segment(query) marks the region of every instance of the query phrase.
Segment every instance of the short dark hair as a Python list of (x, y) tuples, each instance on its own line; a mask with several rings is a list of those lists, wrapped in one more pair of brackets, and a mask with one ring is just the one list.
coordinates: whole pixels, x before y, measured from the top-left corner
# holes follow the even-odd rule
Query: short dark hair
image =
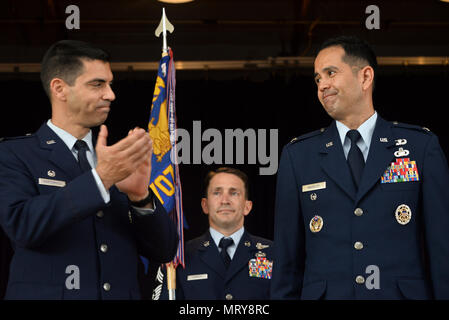
[(376, 55), (370, 45), (365, 41), (355, 36), (340, 36), (332, 38), (325, 40), (319, 49), (317, 54), (324, 49), (335, 46), (339, 46), (343, 48), (346, 54), (343, 57), (343, 61), (352, 66), (359, 66), (367, 64), (372, 67), (374, 72), (373, 88), (376, 77), (377, 67), (378, 67)]
[(249, 180), (247, 175), (243, 172), (242, 171), (235, 168), (226, 167), (222, 167), (215, 170), (209, 171), (205, 178), (204, 183), (203, 197), (207, 198), (207, 194), (209, 185), (211, 180), (216, 174), (221, 173), (225, 173), (232, 174), (238, 177), (242, 180), (244, 184), (245, 194), (245, 199), (249, 199)]
[(62, 79), (71, 86), (75, 83), (76, 78), (83, 72), (83, 64), (82, 59), (91, 60), (100, 60), (105, 62), (109, 62), (110, 57), (108, 53), (101, 49), (97, 48), (86, 42), (74, 40), (63, 40), (54, 44), (48, 49), (43, 58), (41, 65), (41, 71), (40, 76), (43, 87), (48, 97), (51, 98), (50, 89), (50, 84), (51, 80), (57, 77)]

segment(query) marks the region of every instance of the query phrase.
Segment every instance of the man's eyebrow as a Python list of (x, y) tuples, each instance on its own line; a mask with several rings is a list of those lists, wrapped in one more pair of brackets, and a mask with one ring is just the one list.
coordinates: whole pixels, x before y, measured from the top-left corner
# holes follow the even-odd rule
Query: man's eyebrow
[[(322, 72), (324, 72), (332, 70), (339, 70), (339, 68), (335, 66), (331, 66), (333, 65), (326, 67), (322, 69)], [(314, 74), (314, 78), (315, 78), (320, 74), (316, 72), (315, 72)]]
[(93, 79), (88, 81), (87, 83), (92, 83), (97, 82), (104, 83), (108, 82), (104, 79), (100, 78), (95, 78)]

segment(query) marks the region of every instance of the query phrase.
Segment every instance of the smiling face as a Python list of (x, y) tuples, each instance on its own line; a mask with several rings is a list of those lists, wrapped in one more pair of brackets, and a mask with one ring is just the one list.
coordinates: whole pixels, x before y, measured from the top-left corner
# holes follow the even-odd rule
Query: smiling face
[(363, 105), (364, 95), (363, 90), (364, 82), (363, 73), (365, 69), (357, 66), (351, 66), (343, 60), (345, 53), (344, 49), (339, 46), (331, 46), (320, 51), (315, 60), (315, 81), (317, 85), (317, 92), (319, 100), (328, 114), (335, 120), (343, 121), (350, 116), (358, 113)]
[(207, 192), (207, 197), (202, 199), (201, 205), (204, 213), (208, 215), (210, 226), (226, 236), (230, 235), (242, 227), (244, 222), (244, 218), (251, 210), (253, 203), (246, 198), (244, 182), (236, 175), (228, 173), (217, 173), (211, 178)]
[(107, 118), (110, 108), (111, 102), (115, 99), (115, 95), (110, 86), (112, 82), (113, 78), (109, 63), (99, 60), (89, 60), (83, 59), (83, 72), (77, 77), (73, 86), (66, 85), (65, 89), (66, 97), (66, 115), (72, 124), (85, 128), (90, 128), (102, 124)]

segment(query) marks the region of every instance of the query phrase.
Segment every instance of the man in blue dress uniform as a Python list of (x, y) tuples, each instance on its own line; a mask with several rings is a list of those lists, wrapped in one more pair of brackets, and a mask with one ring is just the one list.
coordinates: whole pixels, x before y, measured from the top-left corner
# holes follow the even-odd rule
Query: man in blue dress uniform
[(7, 139), (0, 144), (0, 224), (10, 239), (14, 249), (6, 295), (6, 299), (136, 299), (140, 297), (137, 275), (139, 254), (159, 262), (170, 261), (176, 252), (177, 244), (177, 235), (175, 227), (161, 205), (154, 200), (148, 189), (151, 166), (152, 143), (145, 130), (137, 128), (129, 131), (128, 136), (111, 146), (107, 145), (107, 127), (102, 125), (96, 143), (90, 128), (101, 125), (105, 121), (115, 96), (110, 86), (113, 78), (107, 54), (102, 50), (80, 41), (60, 41), (52, 46), (45, 55), (42, 63), (41, 80), (52, 105), (52, 117), (33, 135)]
[(354, 37), (338, 37), (325, 42), (318, 53), (314, 65), (318, 97), (326, 112), (335, 120), (329, 127), (295, 138), (283, 149), (277, 181), (275, 224), (275, 261), (271, 292), (274, 299), (449, 299), (449, 172), (447, 162), (436, 136), (426, 128), (383, 120), (375, 110), (372, 98), (376, 65), (376, 57), (368, 44)]
[[(249, 185), (247, 175), (238, 169), (230, 168), (220, 168), (215, 171), (211, 171), (206, 177), (205, 182), (204, 196), (201, 203), (203, 211), (208, 217), (210, 227), (208, 231), (201, 236), (186, 243), (185, 252), (185, 269), (178, 265), (177, 270), (176, 299), (197, 300), (244, 300), (253, 299), (257, 300), (269, 298), (272, 268), (272, 241), (252, 235), (244, 229), (244, 219), (250, 212), (252, 208), (252, 203), (248, 198)], [(168, 298), (165, 280), (162, 287), (162, 299)]]

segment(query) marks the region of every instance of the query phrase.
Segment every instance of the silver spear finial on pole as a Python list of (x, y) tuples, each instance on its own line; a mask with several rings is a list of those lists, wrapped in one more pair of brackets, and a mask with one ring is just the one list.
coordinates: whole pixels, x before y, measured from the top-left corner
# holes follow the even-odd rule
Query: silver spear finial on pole
[(160, 22), (156, 30), (155, 29), (155, 34), (158, 38), (162, 32), (163, 36), (163, 47), (162, 49), (163, 53), (167, 53), (168, 51), (167, 41), (166, 37), (167, 33), (167, 29), (172, 34), (174, 30), (174, 26), (170, 23), (165, 14), (165, 8), (163, 8), (162, 11), (162, 17)]

